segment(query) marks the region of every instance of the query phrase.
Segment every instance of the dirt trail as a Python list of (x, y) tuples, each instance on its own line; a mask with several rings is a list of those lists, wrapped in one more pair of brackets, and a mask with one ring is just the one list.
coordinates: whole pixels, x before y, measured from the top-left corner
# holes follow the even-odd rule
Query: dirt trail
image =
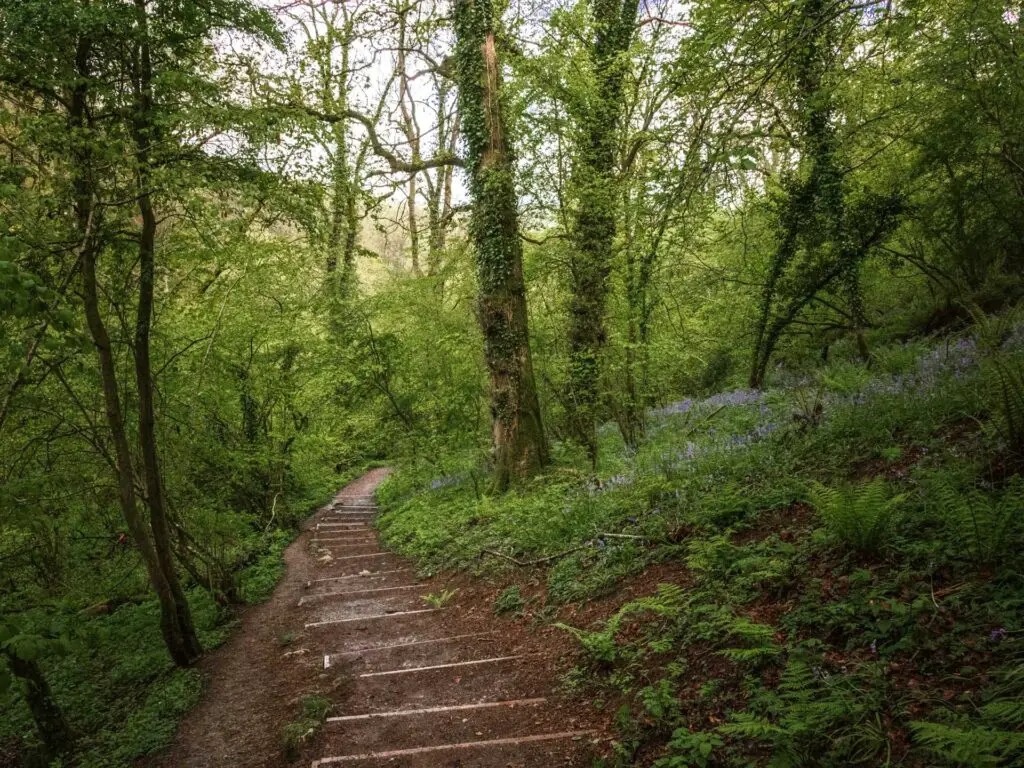
[(286, 574), (269, 602), (248, 611), (229, 642), (203, 662), (210, 681), (202, 704), (186, 718), (170, 751), (147, 763), (154, 768), (278, 768), (289, 765), (282, 754), (282, 727), (298, 716), (301, 697), (314, 694), (330, 698), (332, 705), (323, 729), (303, 747), (303, 759), (290, 765), (411, 768), (546, 768), (590, 765), (590, 743), (594, 735), (575, 705), (557, 697), (554, 653), (538, 634), (494, 617), (488, 601), (473, 598), (473, 589), (458, 591), (453, 602), (438, 608), (423, 600), (423, 594), (440, 594), (445, 584), (420, 582), (412, 565), (381, 548), (374, 529), (374, 490), (388, 472), (378, 468), (343, 489), (331, 504), (320, 510), (285, 554)]

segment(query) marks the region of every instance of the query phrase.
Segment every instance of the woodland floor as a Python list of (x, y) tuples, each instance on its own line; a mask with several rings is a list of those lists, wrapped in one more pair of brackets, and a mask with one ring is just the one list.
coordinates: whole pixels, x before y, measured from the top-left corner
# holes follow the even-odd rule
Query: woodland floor
[[(294, 765), (366, 767), (377, 766), (489, 768), (587, 766), (603, 726), (586, 701), (568, 699), (557, 692), (559, 675), (571, 663), (574, 650), (561, 630), (496, 617), (492, 609), (495, 587), (463, 578), (456, 585), (443, 578), (420, 581), (412, 564), (383, 549), (372, 526), (375, 489), (388, 472), (378, 468), (343, 489), (332, 503), (319, 511), (285, 553), (286, 573), (270, 601), (247, 612), (229, 642), (203, 660), (207, 686), (202, 703), (185, 719), (171, 748), (145, 764), (152, 768), (251, 768)], [(299, 746), (301, 758), (288, 762), (282, 736), (287, 725), (302, 720), (303, 699), (330, 705), (324, 725)], [(422, 595), (439, 595), (453, 589), (452, 601), (436, 609)]]

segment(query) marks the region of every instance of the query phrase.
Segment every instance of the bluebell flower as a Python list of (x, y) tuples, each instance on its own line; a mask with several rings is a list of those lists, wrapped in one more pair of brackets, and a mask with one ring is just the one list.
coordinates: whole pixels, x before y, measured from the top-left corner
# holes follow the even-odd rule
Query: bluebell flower
[(442, 488), (457, 484), (463, 481), (467, 477), (464, 475), (456, 475), (454, 476), (448, 476), (432, 480), (430, 486), (432, 490), (438, 490)]

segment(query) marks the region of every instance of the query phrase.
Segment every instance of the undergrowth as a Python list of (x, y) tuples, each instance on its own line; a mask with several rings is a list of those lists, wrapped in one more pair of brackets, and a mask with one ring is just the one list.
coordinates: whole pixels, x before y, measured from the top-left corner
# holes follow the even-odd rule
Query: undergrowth
[[(1024, 545), (1024, 487), (1015, 468), (1018, 389), (1012, 376), (1024, 360), (1016, 332), (983, 328), (960, 336), (879, 347), (871, 367), (840, 356), (802, 380), (777, 376), (777, 386), (761, 392), (740, 389), (653, 410), (640, 448), (630, 451), (610, 424), (600, 430), (600, 462), (594, 474), (573, 450), (556, 444), (557, 462), (542, 476), (499, 497), (487, 492), (479, 453), (466, 450), (406, 464), (381, 487), (383, 536), (399, 553), (417, 558), (425, 572), (457, 568), (514, 580), (545, 578), (545, 613), (580, 643), (579, 662), (565, 683), (614, 717), (616, 740), (606, 751), (606, 765), (686, 766), (1024, 765), (1021, 646), (1024, 635), (1024, 586), (1020, 578)], [(654, 565), (669, 577), (652, 595), (622, 603), (613, 597), (626, 581)], [(609, 597), (605, 618), (589, 626), (559, 620), (557, 606)], [(495, 600), (496, 613), (517, 613), (523, 602), (516, 583)]]
[[(171, 743), (181, 718), (199, 702), (204, 687), (199, 669), (178, 669), (173, 666), (160, 634), (158, 603), (143, 592), (106, 614), (90, 615), (69, 604), (62, 607), (65, 618), (59, 625), (61, 651), (38, 658), (54, 696), (65, 713), (78, 739), (74, 765), (84, 768), (111, 768), (132, 764), (141, 757), (158, 751)], [(276, 528), (253, 533), (245, 542), (249, 563), (236, 573), (242, 599), (249, 604), (268, 600), (283, 573), (283, 551), (295, 536), (294, 529)], [(211, 650), (224, 643), (236, 623), (234, 611), (218, 604), (208, 592), (194, 586), (188, 594), (193, 618), (204, 649)], [(30, 762), (38, 739), (31, 716), (16, 688), (12, 688), (3, 701), (4, 717), (0, 719), (0, 751), (22, 752)], [(52, 607), (20, 614), (20, 624), (28, 630), (38, 625), (43, 636), (56, 630), (47, 616)], [(296, 502), (294, 508), (311, 508), (310, 502)], [(136, 589), (133, 582), (125, 585), (126, 590)]]

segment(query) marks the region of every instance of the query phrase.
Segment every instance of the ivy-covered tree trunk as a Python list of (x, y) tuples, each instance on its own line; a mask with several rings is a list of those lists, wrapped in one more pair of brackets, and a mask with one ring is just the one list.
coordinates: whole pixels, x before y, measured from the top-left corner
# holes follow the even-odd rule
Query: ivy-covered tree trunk
[(569, 333), (569, 395), (574, 411), (570, 418), (573, 431), (595, 462), (597, 449), (595, 429), (600, 370), (599, 356), (606, 339), (604, 320), (606, 298), (615, 236), (618, 195), (616, 188), (616, 150), (623, 106), (623, 77), (626, 70), (626, 56), (633, 35), (638, 5), (637, 0), (596, 0), (593, 9), (594, 37), (589, 47), (596, 80), (590, 108), (584, 114), (578, 157), (574, 165), (572, 181), (578, 201), (573, 233), (574, 247), (570, 264), (571, 286)]
[(501, 76), (493, 26), (493, 9), (490, 0), (456, 0), (454, 10), (456, 75), (461, 118), (468, 151), (467, 164), (473, 208), (469, 229), (476, 249), (479, 296), (478, 316), (485, 342), (485, 357), (490, 379), (490, 399), (494, 454), (494, 485), (504, 490), (514, 479), (527, 477), (546, 464), (548, 456), (529, 345), (527, 311), (513, 162), (503, 112)]
[(358, 223), (356, 192), (353, 187), (353, 174), (348, 157), (347, 120), (342, 120), (332, 125), (335, 155), (332, 161), (330, 227), (327, 240), (327, 258), (326, 263), (329, 298), (338, 305), (331, 305), (335, 315), (333, 324), (337, 325), (344, 310), (341, 304), (352, 295), (356, 285), (356, 267), (355, 263)]
[[(844, 201), (842, 172), (837, 161), (833, 98), (825, 80), (834, 32), (834, 10), (822, 0), (804, 0), (795, 21), (798, 26), (793, 35), (794, 54), (792, 76), (798, 101), (801, 129), (800, 143), (802, 175), (791, 182), (779, 213), (780, 240), (772, 257), (761, 297), (759, 317), (757, 323), (750, 386), (756, 389), (763, 385), (769, 363), (782, 334), (796, 316), (786, 304), (785, 298), (800, 300), (800, 296), (779, 296), (787, 269), (802, 249), (812, 252), (836, 240), (843, 228)], [(817, 267), (814, 271), (830, 271), (828, 263)], [(841, 269), (829, 281), (847, 270)]]
[(139, 438), (155, 555), (165, 580), (172, 614), (167, 631), (174, 635), (174, 642), (188, 663), (195, 662), (203, 652), (194, 628), (188, 602), (177, 575), (173, 554), (157, 445), (153, 379), (151, 367), (150, 341), (154, 296), (155, 244), (157, 220), (151, 197), (152, 180), (150, 170), (152, 147), (156, 131), (152, 88), (153, 76), (148, 29), (147, 0), (135, 0), (140, 37), (134, 88), (136, 113), (132, 122), (132, 130), (137, 152), (138, 207), (142, 224), (139, 239), (139, 292), (136, 320), (134, 358), (138, 394)]
[[(343, 300), (349, 297), (355, 285), (355, 250), (358, 221), (354, 172), (349, 154), (349, 119), (344, 115), (347, 109), (350, 67), (350, 49), (354, 38), (351, 19), (347, 17), (340, 31), (329, 25), (324, 31), (326, 45), (318, 51), (318, 64), (321, 72), (320, 99), (322, 107), (337, 118), (330, 123), (333, 154), (330, 173), (331, 197), (326, 263), (328, 290), (333, 301)], [(330, 64), (336, 47), (340, 58), (340, 71), (335, 75)], [(334, 307), (335, 312), (342, 311), (340, 307)]]

